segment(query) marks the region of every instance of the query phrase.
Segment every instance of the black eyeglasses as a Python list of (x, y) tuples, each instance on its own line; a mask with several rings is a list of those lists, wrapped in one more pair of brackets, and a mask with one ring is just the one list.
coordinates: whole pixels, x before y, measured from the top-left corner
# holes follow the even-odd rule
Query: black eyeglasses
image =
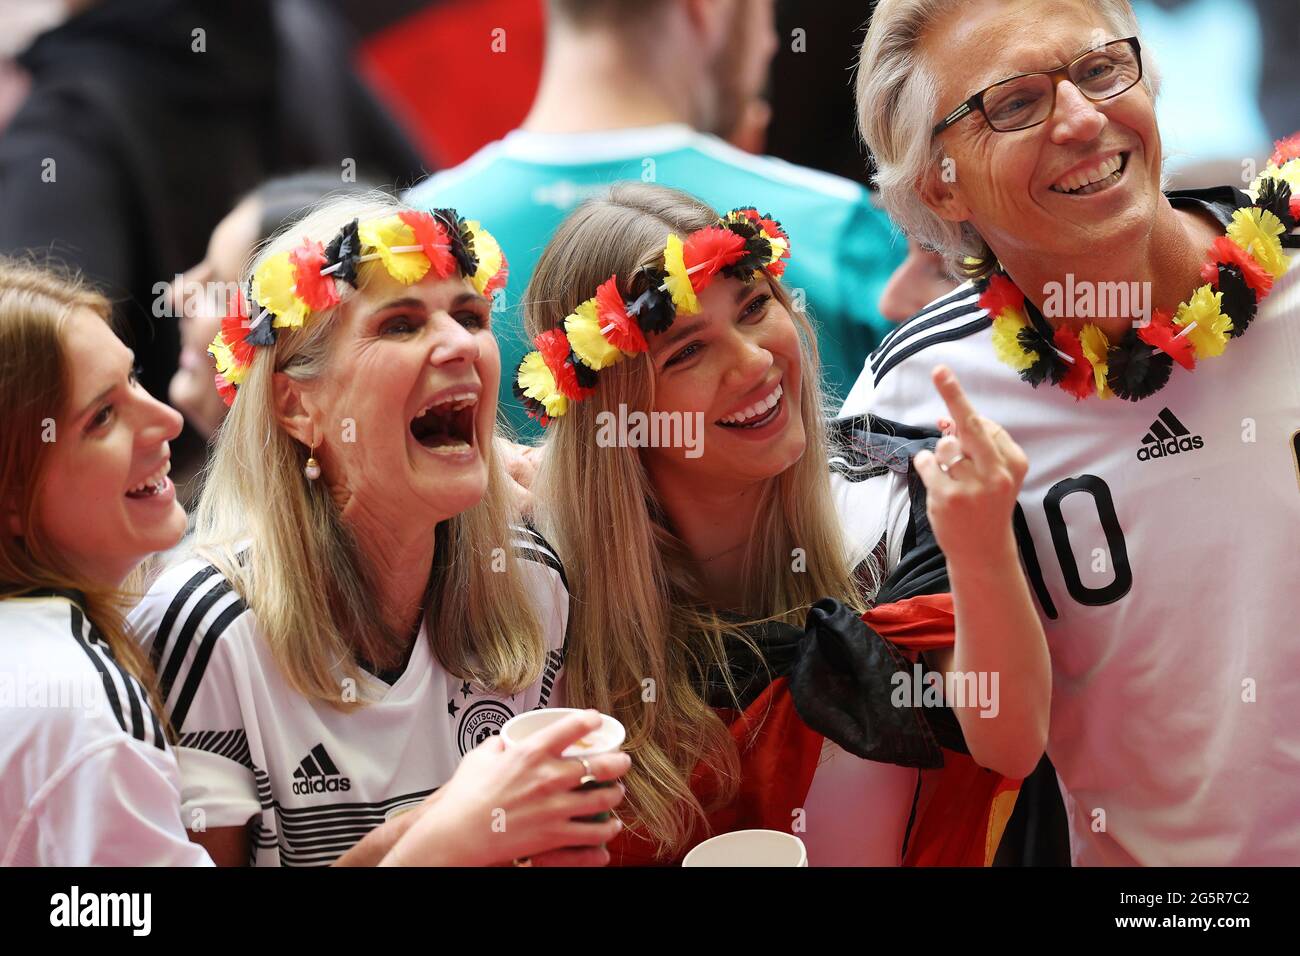
[(992, 129), (1001, 132), (1022, 130), (1044, 123), (1054, 110), (1057, 86), (1061, 80), (1068, 79), (1091, 101), (1102, 101), (1120, 95), (1138, 83), (1143, 76), (1140, 45), (1136, 36), (1110, 42), (1099, 48), (1089, 50), (1056, 70), (1022, 74), (996, 83), (970, 97), (933, 128), (932, 137), (936, 137), (949, 127), (975, 111), (982, 113)]

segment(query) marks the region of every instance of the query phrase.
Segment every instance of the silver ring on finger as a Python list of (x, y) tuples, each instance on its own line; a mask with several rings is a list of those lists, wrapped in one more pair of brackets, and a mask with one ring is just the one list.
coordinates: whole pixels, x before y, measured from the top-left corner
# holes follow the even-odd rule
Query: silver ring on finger
[(580, 762), (583, 768), (584, 774), (579, 782), (579, 786), (584, 786), (598, 781), (593, 773), (589, 763), (584, 757), (577, 756), (573, 758)]
[(949, 475), (951, 469), (961, 462), (966, 460), (966, 455), (960, 453), (947, 463), (939, 462), (939, 467), (942, 472)]

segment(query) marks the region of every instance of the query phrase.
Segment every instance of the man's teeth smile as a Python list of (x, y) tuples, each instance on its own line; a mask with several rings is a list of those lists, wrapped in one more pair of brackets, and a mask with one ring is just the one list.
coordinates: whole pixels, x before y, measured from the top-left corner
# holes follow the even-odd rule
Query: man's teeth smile
[(170, 461), (168, 460), (153, 474), (140, 484), (126, 492), (126, 496), (132, 498), (146, 498), (155, 496), (166, 490), (167, 484), (167, 476), (170, 471)]
[(774, 418), (779, 412), (778, 406), (783, 395), (783, 386), (778, 383), (774, 390), (766, 397), (743, 410), (718, 421), (717, 424), (723, 427), (742, 428), (756, 428), (766, 424)]
[(408, 426), (412, 435), (421, 446), (437, 454), (450, 456), (464, 453), (474, 446), (475, 412), (479, 396), (473, 392), (465, 392), (448, 396), (422, 408)]
[(1129, 156), (1128, 152), (1115, 155), (1095, 166), (1072, 174), (1062, 179), (1049, 188), (1053, 191), (1068, 195), (1089, 195), (1107, 188), (1117, 183), (1124, 173)]

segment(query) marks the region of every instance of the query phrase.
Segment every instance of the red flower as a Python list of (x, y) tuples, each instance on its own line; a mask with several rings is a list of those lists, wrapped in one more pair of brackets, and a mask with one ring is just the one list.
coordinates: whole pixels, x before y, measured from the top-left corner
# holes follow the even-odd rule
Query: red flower
[(766, 233), (773, 238), (778, 238), (783, 240), (789, 245), (789, 237), (779, 222), (774, 219), (766, 217), (760, 217), (758, 221)]
[(237, 393), (236, 386), (228, 382), (223, 375), (217, 373), (214, 378), (217, 390), (225, 405), (228, 407), (232, 405)]
[(1167, 354), (1185, 368), (1189, 370), (1194, 370), (1196, 359), (1192, 342), (1189, 337), (1177, 338), (1182, 329), (1175, 326), (1169, 313), (1156, 309), (1149, 324), (1145, 327), (1138, 330), (1138, 336), (1149, 345)]
[(497, 289), (502, 288), (507, 284), (509, 273), (509, 264), (503, 249), (501, 252), (501, 266), (497, 273), (491, 277), (485, 285), (484, 290), (484, 295), (490, 298)]
[(1214, 240), (1209, 253), (1210, 259), (1202, 268), (1201, 276), (1217, 290), (1219, 278), (1218, 264), (1237, 266), (1246, 282), (1255, 291), (1257, 303), (1269, 293), (1274, 279), (1258, 262), (1227, 236), (1219, 236)]
[(739, 260), (745, 253), (745, 241), (743, 237), (730, 230), (719, 227), (709, 227), (690, 233), (684, 244), (684, 261), (688, 271), (697, 266), (704, 267), (690, 273), (692, 288), (697, 292), (701, 291), (721, 269)]
[(648, 350), (648, 344), (635, 318), (628, 314), (626, 305), (617, 287), (617, 277), (613, 276), (602, 284), (596, 291), (596, 314), (606, 340), (615, 347), (628, 354), (642, 353)]
[(995, 273), (990, 276), (988, 287), (979, 300), (980, 307), (986, 309), (991, 317), (996, 318), (1009, 307), (1019, 312), (1024, 306), (1024, 295), (1008, 277), (1001, 273)]
[(561, 393), (571, 400), (580, 401), (594, 393), (594, 389), (579, 386), (576, 372), (571, 361), (571, 346), (564, 332), (559, 329), (551, 329), (536, 335), (534, 343), (554, 377)]
[(324, 245), (305, 237), (302, 243), (288, 254), (294, 271), (294, 293), (315, 312), (332, 307), (340, 302), (333, 275), (322, 276), (320, 272), (327, 264)]
[(1094, 391), (1094, 379), (1093, 368), (1086, 358), (1077, 334), (1070, 328), (1064, 325), (1057, 328), (1054, 335), (1054, 342), (1059, 349), (1074, 359), (1058, 386), (1079, 400), (1090, 397)]
[[(249, 331), (250, 320), (246, 303), (241, 291), (236, 291), (232, 308), (222, 320), (221, 325), (222, 338), (230, 349), (234, 362), (241, 367), (247, 367), (251, 364), (254, 354), (254, 347), (246, 341)], [(271, 321), (270, 315), (263, 321)]]
[(428, 212), (404, 210), (397, 214), (402, 221), (412, 229), (417, 243), (421, 245), (435, 275), (442, 280), (456, 273), (459, 267), (452, 252), (452, 240), (444, 226)]
[(1279, 166), (1290, 160), (1300, 158), (1300, 132), (1289, 137), (1275, 142), (1275, 150), (1270, 160), (1272, 164)]

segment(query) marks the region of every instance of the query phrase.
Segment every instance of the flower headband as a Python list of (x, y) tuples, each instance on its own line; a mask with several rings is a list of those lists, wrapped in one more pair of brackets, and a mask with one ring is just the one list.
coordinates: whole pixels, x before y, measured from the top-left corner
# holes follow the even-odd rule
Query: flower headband
[(535, 350), (525, 356), (518, 369), (513, 390), (529, 415), (545, 426), (567, 412), (569, 403), (590, 397), (597, 383), (596, 373), (630, 356), (648, 351), (647, 335), (665, 333), (679, 313), (690, 315), (701, 311), (697, 296), (718, 274), (748, 282), (764, 273), (779, 279), (790, 256), (790, 241), (779, 222), (751, 208), (734, 209), (714, 225), (691, 233), (684, 241), (674, 234), (668, 235), (663, 253), (663, 267), (646, 266), (635, 272), (630, 284), (645, 290), (629, 298), (620, 293), (617, 274), (611, 277), (564, 319), (564, 329), (549, 329), (534, 337)]
[(508, 264), (498, 242), (476, 221), (462, 219), (454, 209), (436, 209), (431, 212), (408, 210), (363, 222), (356, 219), (345, 225), (328, 245), (306, 238), (296, 248), (266, 258), (253, 273), (246, 298), (240, 291), (208, 350), (215, 360), (217, 390), (229, 406), (253, 361), (255, 346), (274, 345), (279, 328), (302, 328), (311, 315), (340, 304), (340, 281), (356, 289), (359, 264), (379, 259), (391, 278), (407, 286), (424, 278), (430, 270), (441, 280), (458, 273), (469, 280), (479, 294), (489, 296), (508, 281)]

